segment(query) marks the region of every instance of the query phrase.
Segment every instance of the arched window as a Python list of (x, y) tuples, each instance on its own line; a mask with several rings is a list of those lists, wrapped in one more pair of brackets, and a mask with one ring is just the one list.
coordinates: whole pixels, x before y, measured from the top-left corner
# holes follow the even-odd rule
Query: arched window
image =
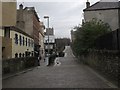
[(26, 39), (26, 47), (27, 45), (27, 37)]
[(20, 52), (19, 55), (20, 59), (22, 56), (22, 54)]
[(15, 44), (18, 44), (18, 34), (15, 34)]
[(16, 53), (15, 56), (15, 58), (18, 58), (18, 53)]
[(28, 39), (28, 45), (30, 48), (30, 39)]
[(20, 45), (22, 45), (22, 38), (20, 34), (19, 39), (20, 41)]
[(24, 58), (25, 56), (24, 52), (23, 54), (22, 54)]
[(24, 37), (23, 35), (23, 45), (23, 47), (25, 43), (24, 42), (25, 42)]

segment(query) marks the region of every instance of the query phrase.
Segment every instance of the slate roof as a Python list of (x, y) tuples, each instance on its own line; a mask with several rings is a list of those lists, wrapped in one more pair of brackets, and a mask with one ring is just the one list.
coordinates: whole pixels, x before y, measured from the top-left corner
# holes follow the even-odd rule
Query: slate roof
[(120, 1), (118, 2), (98, 2), (83, 10), (84, 11), (88, 11), (101, 10), (113, 9), (117, 9), (120, 8)]

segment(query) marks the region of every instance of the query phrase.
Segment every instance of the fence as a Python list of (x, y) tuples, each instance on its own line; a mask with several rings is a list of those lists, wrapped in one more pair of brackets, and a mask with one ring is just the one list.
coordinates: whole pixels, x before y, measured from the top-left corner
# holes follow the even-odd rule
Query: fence
[(24, 58), (15, 58), (6, 60), (2, 60), (2, 72), (3, 76), (4, 74), (15, 73), (23, 70), (29, 68), (37, 66), (37, 58), (35, 57), (26, 57)]
[(95, 48), (97, 49), (101, 49), (114, 50), (120, 50), (120, 29), (118, 29), (116, 30), (111, 32), (102, 36), (101, 36), (95, 40)]

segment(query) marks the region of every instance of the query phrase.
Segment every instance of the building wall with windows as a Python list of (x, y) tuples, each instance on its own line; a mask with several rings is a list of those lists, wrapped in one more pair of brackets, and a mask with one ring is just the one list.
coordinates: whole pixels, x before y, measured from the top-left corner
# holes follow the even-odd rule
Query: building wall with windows
[[(30, 56), (32, 56), (32, 52), (34, 51), (34, 42), (32, 38), (25, 35), (15, 31), (11, 31), (11, 33), (10, 33), (11, 35), (10, 35), (12, 39), (12, 58), (14, 58), (16, 53), (18, 54), (18, 57), (25, 57), (26, 56), (25, 53), (26, 51), (30, 52)], [(17, 38), (16, 37), (17, 37)], [(16, 39), (15, 38), (16, 38)], [(17, 40), (18, 39), (18, 40)], [(21, 55), (20, 55), (21, 54)]]
[[(44, 39), (44, 32), (43, 34), (44, 30), (43, 27), (44, 27), (42, 22), (40, 21), (37, 13), (34, 7), (27, 7), (23, 8), (25, 7), (21, 4), (20, 6), (19, 4), (19, 9), (17, 11), (17, 22), (16, 26), (21, 29), (28, 34), (33, 37), (34, 41), (34, 48), (35, 46), (34, 50), (36, 53), (35, 55), (37, 55), (37, 53), (42, 53), (43, 52), (39, 52), (44, 50), (44, 43), (42, 42)], [(41, 46), (40, 48), (38, 47)]]
[(45, 55), (44, 40), (44, 36), (45, 37), (44, 33), (45, 27), (43, 23), (44, 22), (40, 22), (41, 29), (39, 31), (39, 45), (41, 46), (40, 49), (40, 54), (42, 58), (43, 59)]
[(15, 27), (10, 27), (9, 30), (10, 28), (9, 37), (5, 37), (8, 36), (4, 34), (6, 33), (4, 27), (2, 31), (3, 31), (3, 42), (2, 40), (3, 44), (2, 46), (3, 50), (3, 56), (2, 54), (3, 59), (14, 58), (18, 57), (18, 58), (20, 57), (33, 56), (34, 54), (33, 50), (34, 52), (34, 42), (33, 38), (21, 30)]
[(39, 30), (41, 29), (40, 24), (39, 18), (36, 12), (34, 7), (25, 7), (24, 9), (22, 3), (20, 6), (19, 4), (19, 9), (17, 11), (17, 22), (16, 26), (21, 29), (25, 32), (30, 35), (34, 38), (35, 45), (39, 45)]
[(84, 18), (86, 22), (91, 20), (95, 18), (99, 20), (101, 20), (106, 23), (108, 23), (113, 31), (119, 28), (119, 22), (118, 13), (118, 9), (112, 9), (114, 10), (110, 9), (112, 10), (103, 10), (89, 11), (85, 11), (84, 14)]
[(112, 31), (113, 31), (119, 28), (120, 27), (119, 23), (119, 19), (120, 17), (119, 18), (120, 3), (118, 0), (114, 0), (114, 2), (105, 2), (103, 0), (99, 1), (94, 4), (90, 6), (90, 3), (90, 2), (86, 2), (89, 3), (89, 4), (86, 4), (86, 7), (87, 5), (86, 9), (82, 10), (84, 11), (84, 16), (85, 22), (87, 22), (93, 19), (95, 19), (103, 21), (105, 23), (109, 24), (110, 28), (111, 26)]
[(45, 52), (48, 53), (48, 48), (50, 52), (51, 55), (55, 50), (55, 36), (53, 35), (49, 35), (49, 45), (48, 42), (48, 35), (45, 35), (44, 41), (45, 47)]

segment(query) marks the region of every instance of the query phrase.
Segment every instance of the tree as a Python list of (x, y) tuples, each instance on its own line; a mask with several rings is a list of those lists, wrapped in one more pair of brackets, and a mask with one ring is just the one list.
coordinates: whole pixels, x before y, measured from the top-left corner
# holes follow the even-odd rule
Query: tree
[(94, 48), (94, 42), (98, 37), (107, 33), (111, 31), (111, 29), (109, 25), (99, 20), (99, 21), (96, 19), (94, 19), (88, 22), (82, 24), (84, 25), (80, 26), (77, 26), (73, 28), (76, 30), (75, 37), (75, 41), (73, 43), (73, 50), (78, 54), (83, 54), (87, 52), (89, 48), (90, 49)]

